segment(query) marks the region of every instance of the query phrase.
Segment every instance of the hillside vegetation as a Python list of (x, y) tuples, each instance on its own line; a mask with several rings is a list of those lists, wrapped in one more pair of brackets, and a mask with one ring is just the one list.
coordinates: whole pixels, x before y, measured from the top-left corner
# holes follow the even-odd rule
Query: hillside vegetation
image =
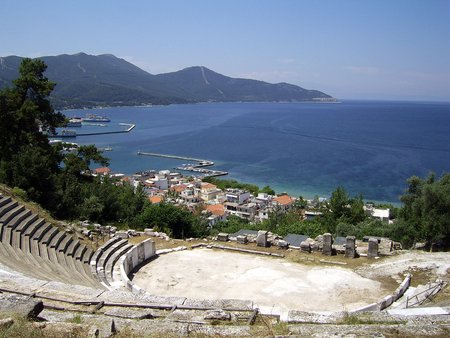
[[(204, 67), (191, 67), (175, 72), (166, 74), (152, 75), (124, 60), (109, 54), (95, 56), (82, 53), (67, 55), (49, 56), (38, 58), (48, 65), (45, 74), (50, 80), (58, 84), (52, 93), (51, 100), (55, 107), (76, 107), (99, 106), (157, 104), (221, 101), (308, 101), (316, 99), (331, 99), (330, 95), (314, 90), (308, 90), (297, 86), (284, 83), (274, 84), (252, 80), (231, 78), (214, 72)], [(0, 57), (0, 88), (9, 86), (18, 75), (19, 64), (24, 59), (16, 56)]]

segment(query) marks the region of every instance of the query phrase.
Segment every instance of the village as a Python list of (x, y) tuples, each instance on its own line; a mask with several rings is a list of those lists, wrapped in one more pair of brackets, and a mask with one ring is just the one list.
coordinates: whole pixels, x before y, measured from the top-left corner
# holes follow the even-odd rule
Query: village
[[(217, 222), (226, 221), (229, 216), (233, 215), (253, 223), (261, 222), (268, 219), (271, 212), (285, 213), (294, 208), (299, 199), (286, 193), (272, 195), (262, 192), (255, 195), (246, 190), (230, 188), (223, 190), (211, 183), (202, 181), (206, 176), (185, 176), (178, 172), (173, 172), (169, 170), (162, 170), (158, 171), (152, 170), (143, 171), (130, 176), (118, 173), (114, 173), (107, 167), (93, 169), (92, 176), (102, 176), (106, 175), (117, 179), (122, 183), (127, 182), (135, 188), (142, 187), (150, 202), (155, 205), (164, 202), (185, 207), (192, 212), (196, 212), (200, 209), (203, 215), (207, 218), (209, 226), (213, 227)], [(320, 204), (326, 201), (326, 197), (305, 200), (306, 205), (301, 208), (301, 217), (311, 220), (321, 214), (319, 210)], [(373, 204), (367, 203), (364, 207), (365, 212), (370, 216), (387, 223), (392, 222), (389, 209), (374, 208)]]

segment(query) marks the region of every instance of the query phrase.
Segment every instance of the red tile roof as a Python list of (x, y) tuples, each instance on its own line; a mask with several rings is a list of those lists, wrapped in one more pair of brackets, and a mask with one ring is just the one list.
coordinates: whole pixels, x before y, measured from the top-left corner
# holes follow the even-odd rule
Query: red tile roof
[(148, 197), (149, 201), (153, 204), (157, 204), (161, 202), (162, 200), (162, 196), (156, 195), (157, 196), (152, 196)]
[(170, 190), (172, 190), (178, 193), (180, 193), (185, 190), (186, 190), (187, 186), (183, 184), (179, 184), (181, 185), (175, 185), (170, 187)]
[(291, 196), (287, 195), (282, 195), (277, 197), (274, 199), (278, 204), (285, 205), (293, 204), (294, 200)]
[(103, 175), (107, 174), (111, 172), (111, 169), (107, 167), (102, 167), (94, 169), (94, 172), (97, 174), (103, 174)]
[(221, 216), (225, 214), (225, 209), (223, 204), (215, 204), (213, 205), (207, 205), (206, 210), (207, 210), (212, 213), (212, 214), (217, 216)]
[(201, 189), (208, 190), (210, 190), (217, 189), (217, 186), (213, 184), (206, 182), (201, 182)]

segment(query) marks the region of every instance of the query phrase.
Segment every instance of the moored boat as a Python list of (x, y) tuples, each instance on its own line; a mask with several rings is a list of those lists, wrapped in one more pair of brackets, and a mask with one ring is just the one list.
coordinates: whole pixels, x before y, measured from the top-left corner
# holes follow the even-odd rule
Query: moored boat
[(67, 127), (81, 127), (82, 125), (82, 119), (78, 118), (71, 118), (67, 124)]

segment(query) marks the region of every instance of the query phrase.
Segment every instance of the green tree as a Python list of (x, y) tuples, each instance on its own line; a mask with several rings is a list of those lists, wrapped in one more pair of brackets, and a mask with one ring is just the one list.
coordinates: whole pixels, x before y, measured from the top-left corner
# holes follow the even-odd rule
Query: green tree
[(23, 59), (19, 69), (19, 77), (13, 81), (13, 87), (0, 91), (0, 180), (11, 186), (16, 186), (26, 191), (29, 197), (39, 202), (47, 207), (54, 203), (53, 189), (54, 176), (59, 170), (58, 164), (61, 158), (60, 154), (52, 149), (44, 132), (53, 132), (55, 128), (65, 120), (61, 113), (55, 113), (50, 104), (48, 97), (54, 86), (43, 74), (47, 66), (40, 60)]
[(347, 191), (341, 186), (340, 186), (334, 191), (333, 191), (329, 201), (329, 208), (333, 215), (333, 218), (337, 220), (339, 218), (348, 216), (349, 210), (349, 197)]
[(400, 217), (403, 227), (409, 228), (414, 227), (416, 230), (417, 240), (425, 240), (429, 245), (431, 251), (437, 243), (450, 247), (450, 173), (445, 173), (440, 179), (436, 179), (436, 175), (430, 174), (425, 180), (415, 176), (408, 179), (408, 188), (404, 195), (400, 198), (404, 205), (400, 212)]
[(147, 204), (141, 213), (137, 215), (133, 222), (137, 226), (142, 229), (146, 227), (152, 227), (160, 231), (164, 231), (172, 237), (176, 238), (199, 237), (204, 235), (206, 224), (190, 213), (187, 209), (166, 203), (161, 203), (159, 204)]

